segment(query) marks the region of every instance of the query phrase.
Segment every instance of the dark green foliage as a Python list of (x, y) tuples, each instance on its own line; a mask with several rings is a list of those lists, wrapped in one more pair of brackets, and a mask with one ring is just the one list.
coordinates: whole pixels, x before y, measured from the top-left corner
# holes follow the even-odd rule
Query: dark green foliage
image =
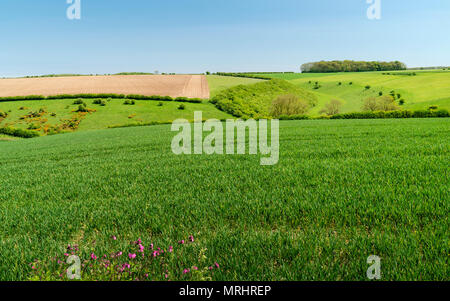
[(80, 104), (82, 105), (79, 105), (77, 110), (75, 111), (78, 112), (88, 112), (88, 109), (87, 109), (85, 104)]
[(367, 90), (371, 89), (371, 86), (370, 85), (366, 85), (365, 88)]
[(410, 111), (410, 110), (384, 111), (379, 111), (371, 112), (373, 111), (363, 112), (358, 112), (338, 114), (331, 116), (331, 119), (378, 119), (401, 118), (437, 118), (450, 117), (450, 114), (448, 110), (441, 109), (437, 111), (423, 110)]
[(379, 96), (383, 96), (383, 92), (381, 90), (379, 93)]
[(0, 127), (0, 134), (24, 138), (30, 138), (39, 137), (40, 135), (38, 132), (21, 129), (17, 129), (9, 127)]
[(126, 99), (123, 104), (126, 105), (135, 105), (135, 100)]
[(278, 79), (271, 80), (249, 85), (240, 85), (222, 91), (212, 98), (211, 101), (217, 108), (236, 117), (245, 118), (261, 118), (270, 116), (270, 109), (274, 99), (281, 95), (293, 94), (310, 105), (311, 107), (317, 105), (317, 97), (310, 92), (300, 88), (286, 81)]
[(158, 106), (162, 107), (160, 106), (163, 106), (163, 102), (159, 102), (158, 105)]
[(39, 125), (34, 123), (30, 123), (27, 128), (29, 130), (35, 130), (40, 128), (40, 127)]
[(376, 71), (399, 70), (406, 70), (406, 65), (398, 61), (390, 62), (381, 62), (373, 61), (369, 62), (363, 61), (357, 61), (345, 60), (343, 61), (323, 61), (303, 64), (301, 67), (302, 73), (319, 73), (342, 72), (357, 72)]
[(0, 118), (6, 118), (8, 115), (6, 112), (0, 111)]
[(178, 107), (179, 110), (185, 110), (186, 106), (184, 104), (180, 104)]
[(399, 105), (404, 105), (405, 104), (405, 100), (404, 99), (400, 99), (399, 101)]
[(83, 100), (84, 99), (78, 99), (74, 101), (73, 104), (76, 105), (80, 105), (85, 104)]
[(41, 100), (46, 99), (46, 97), (41, 95), (31, 95), (27, 96), (23, 96), (5, 97), (0, 97), (0, 102), (9, 101), (15, 101), (32, 100)]

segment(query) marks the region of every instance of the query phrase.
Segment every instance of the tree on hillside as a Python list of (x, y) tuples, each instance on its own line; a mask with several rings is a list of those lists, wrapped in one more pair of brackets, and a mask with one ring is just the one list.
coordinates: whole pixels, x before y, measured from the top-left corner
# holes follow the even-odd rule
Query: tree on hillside
[(374, 97), (368, 97), (364, 102), (362, 109), (364, 111), (377, 111), (378, 106), (377, 101), (378, 100)]
[(398, 106), (397, 106), (393, 97), (389, 96), (384, 96), (376, 98), (374, 97), (370, 97), (365, 100), (363, 105), (362, 107), (363, 111), (391, 111), (398, 110)]
[(329, 102), (331, 103), (326, 104), (322, 110), (320, 112), (321, 114), (325, 114), (330, 116), (332, 115), (339, 114), (342, 104), (339, 100), (336, 100), (334, 99)]
[(283, 95), (276, 98), (273, 102), (271, 108), (271, 115), (276, 118), (280, 117), (282, 115), (302, 115), (307, 113), (309, 109), (309, 104), (303, 101), (296, 96), (292, 94), (290, 95)]

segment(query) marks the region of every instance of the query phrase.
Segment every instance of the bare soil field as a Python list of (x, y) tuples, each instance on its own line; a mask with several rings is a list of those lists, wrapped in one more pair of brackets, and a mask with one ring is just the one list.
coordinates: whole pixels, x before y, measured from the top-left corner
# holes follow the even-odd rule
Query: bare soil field
[(201, 98), (206, 99), (210, 96), (209, 88), (206, 76), (200, 75), (116, 75), (114, 76), (85, 76), (63, 77), (29, 78), (0, 79), (0, 97), (14, 96), (42, 95), (46, 96), (62, 94), (97, 94), (104, 93), (127, 94), (154, 95), (177, 97)]

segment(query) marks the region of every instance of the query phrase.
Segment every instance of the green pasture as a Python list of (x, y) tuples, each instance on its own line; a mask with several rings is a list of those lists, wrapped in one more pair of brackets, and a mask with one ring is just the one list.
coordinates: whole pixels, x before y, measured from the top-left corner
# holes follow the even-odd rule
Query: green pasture
[[(415, 70), (405, 70), (407, 71), (385, 72), (334, 73), (276, 74), (264, 74), (264, 76), (288, 80), (300, 87), (309, 89), (319, 97), (319, 106), (309, 113), (313, 115), (317, 114), (323, 104), (333, 99), (339, 100), (343, 103), (342, 112), (360, 111), (364, 100), (370, 96), (378, 96), (380, 91), (387, 95), (394, 90), (396, 94), (401, 94), (401, 98), (405, 100), (405, 104), (401, 108), (408, 109), (426, 109), (431, 106), (437, 106), (443, 109), (450, 109), (450, 71), (436, 70), (417, 71)], [(313, 89), (316, 81), (321, 87), (318, 89)], [(415, 72), (415, 76), (404, 75)], [(366, 90), (365, 86), (370, 86), (370, 90)]]
[[(202, 111), (204, 118), (211, 118), (224, 119), (231, 116), (219, 110), (206, 101), (203, 103), (183, 103), (171, 101), (166, 102), (162, 101), (136, 100), (134, 105), (124, 105), (124, 99), (112, 99), (106, 102), (106, 106), (101, 106), (97, 104), (93, 104), (93, 99), (83, 99), (89, 109), (96, 110), (85, 115), (79, 126), (78, 130), (104, 129), (111, 126), (155, 122), (169, 122), (179, 118), (192, 119), (193, 111)], [(79, 105), (74, 104), (75, 99), (50, 99), (48, 100), (24, 101), (16, 101), (0, 102), (0, 111), (7, 112), (8, 116), (0, 122), (0, 126), (9, 126), (26, 129), (32, 124), (37, 124), (42, 127), (46, 125), (57, 125), (63, 123), (63, 121), (79, 115), (76, 111)], [(20, 118), (31, 112), (37, 112), (42, 109), (46, 112), (43, 115), (35, 120), (26, 120)], [(183, 110), (179, 109), (181, 105), (185, 106)]]

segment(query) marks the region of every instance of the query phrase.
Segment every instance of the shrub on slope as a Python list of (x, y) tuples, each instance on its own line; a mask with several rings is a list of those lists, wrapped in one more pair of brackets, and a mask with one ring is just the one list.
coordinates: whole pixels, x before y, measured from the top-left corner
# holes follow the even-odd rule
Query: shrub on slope
[(291, 94), (296, 96), (307, 103), (312, 107), (317, 104), (317, 99), (315, 95), (286, 81), (278, 79), (274, 79), (250, 85), (241, 85), (222, 91), (212, 98), (211, 101), (217, 108), (236, 117), (249, 118), (260, 118), (270, 116), (270, 111), (272, 103), (278, 96), (283, 95)]

